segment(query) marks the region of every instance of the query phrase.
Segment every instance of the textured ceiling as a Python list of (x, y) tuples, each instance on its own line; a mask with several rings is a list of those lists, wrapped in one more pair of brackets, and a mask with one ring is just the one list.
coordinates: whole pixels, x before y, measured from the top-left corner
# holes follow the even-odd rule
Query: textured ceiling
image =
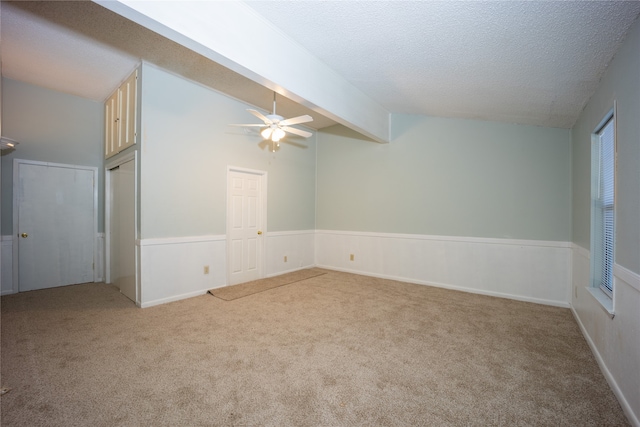
[[(417, 2), (401, 1), (270, 1), (246, 3), (288, 37), (298, 43), (390, 112), (481, 119), (556, 127), (571, 127), (594, 90), (629, 28), (640, 13), (640, 1), (421, 1)], [(271, 91), (91, 2), (3, 2), (1, 6), (2, 74), (7, 77), (100, 101), (143, 59), (265, 110), (271, 109)], [(304, 108), (286, 99), (279, 99), (278, 112), (286, 116), (311, 113)], [(336, 123), (311, 112), (316, 129)], [(278, 46), (265, 47), (277, 54)]]
[(255, 2), (246, 2), (282, 31), (388, 110), (394, 112), (453, 117), (474, 118), (564, 128), (572, 127), (629, 28), (640, 12), (640, 2), (634, 1), (423, 1), (363, 2), (351, 1), (297, 2), (281, 1)]

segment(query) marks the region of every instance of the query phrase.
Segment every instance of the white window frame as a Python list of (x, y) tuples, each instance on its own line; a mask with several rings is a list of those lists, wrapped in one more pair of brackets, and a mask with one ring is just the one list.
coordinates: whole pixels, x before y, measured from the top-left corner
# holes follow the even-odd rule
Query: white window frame
[(615, 103), (613, 108), (607, 113), (592, 133), (591, 198), (591, 280), (589, 291), (610, 315), (614, 316), (613, 298), (615, 289), (613, 269), (615, 262), (615, 230), (616, 198), (616, 155), (617, 151), (616, 134), (616, 114)]

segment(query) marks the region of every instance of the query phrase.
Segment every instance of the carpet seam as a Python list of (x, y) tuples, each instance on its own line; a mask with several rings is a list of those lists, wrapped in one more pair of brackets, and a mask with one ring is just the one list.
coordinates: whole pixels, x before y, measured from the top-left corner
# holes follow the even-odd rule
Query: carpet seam
[(261, 290), (254, 292), (238, 297), (230, 299), (225, 299), (216, 295), (212, 293), (212, 289), (207, 292), (216, 298), (217, 298), (223, 301), (228, 302), (237, 300), (254, 295), (265, 292), (285, 286), (291, 285), (297, 283), (317, 277), (328, 274), (324, 272), (314, 276), (296, 280), (269, 288), (267, 289)]

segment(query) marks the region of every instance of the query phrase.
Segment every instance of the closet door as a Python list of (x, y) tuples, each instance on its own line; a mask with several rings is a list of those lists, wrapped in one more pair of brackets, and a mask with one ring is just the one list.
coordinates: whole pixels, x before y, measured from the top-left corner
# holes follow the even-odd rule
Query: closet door
[(96, 214), (95, 169), (65, 165), (18, 160), (14, 161), (14, 173), (17, 179), (14, 188), (17, 203), (18, 265), (18, 280), (20, 292), (94, 281), (94, 255), (97, 218)]
[(110, 281), (119, 288), (123, 294), (133, 301), (137, 301), (136, 289), (135, 234), (135, 160), (132, 159), (109, 171), (110, 187), (109, 243), (110, 257)]

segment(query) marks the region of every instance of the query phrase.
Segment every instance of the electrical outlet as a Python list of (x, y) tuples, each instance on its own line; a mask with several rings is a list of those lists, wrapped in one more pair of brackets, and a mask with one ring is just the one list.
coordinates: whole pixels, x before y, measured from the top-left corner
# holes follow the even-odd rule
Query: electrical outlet
[(350, 254), (350, 261), (354, 261), (354, 254)]
[(285, 254), (284, 258), (284, 262), (287, 262), (287, 257)]
[(204, 267), (204, 273), (205, 275), (209, 274), (209, 267), (210, 266), (206, 265)]

